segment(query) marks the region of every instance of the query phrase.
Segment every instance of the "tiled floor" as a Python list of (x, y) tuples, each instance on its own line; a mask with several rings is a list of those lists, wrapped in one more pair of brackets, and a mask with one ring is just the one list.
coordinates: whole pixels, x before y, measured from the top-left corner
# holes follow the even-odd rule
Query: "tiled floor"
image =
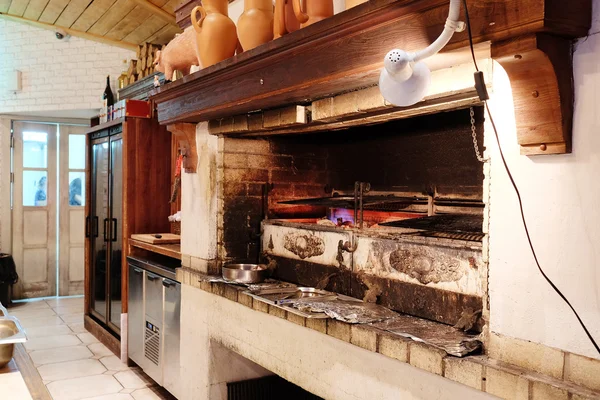
[(83, 297), (77, 298), (59, 298), (16, 303), (8, 310), (10, 314), (19, 318), (27, 333), (28, 339), (25, 347), (49, 392), (54, 400), (78, 400), (82, 399), (107, 400), (140, 400), (163, 399), (152, 381), (140, 372), (139, 368), (130, 368), (125, 364), (91, 334), (86, 331), (83, 325)]

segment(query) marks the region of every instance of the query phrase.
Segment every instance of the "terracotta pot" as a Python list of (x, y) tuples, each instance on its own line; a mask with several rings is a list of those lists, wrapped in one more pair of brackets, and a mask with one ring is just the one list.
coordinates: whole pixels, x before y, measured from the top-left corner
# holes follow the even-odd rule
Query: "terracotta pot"
[(369, 0), (345, 0), (345, 9), (347, 10), (360, 4), (367, 2)]
[[(293, 6), (296, 17), (301, 24), (301, 27), (305, 27), (334, 15), (334, 11), (333, 0), (293, 0)], [(301, 6), (305, 3), (305, 9)]]
[(288, 33), (290, 33), (300, 29), (300, 24), (296, 17), (294, 12), (292, 0), (276, 0), (275, 8), (274, 29), (274, 38), (278, 38)]
[(273, 18), (274, 20), (272, 0), (245, 0), (244, 5), (244, 11), (238, 20), (238, 35), (240, 43), (244, 51), (247, 51), (273, 39)]
[(233, 56), (235, 53), (238, 41), (235, 23), (228, 16), (228, 0), (203, 0), (203, 6), (198, 6), (193, 9), (191, 15), (192, 24), (197, 33), (197, 44), (199, 61), (204, 68), (208, 67)]

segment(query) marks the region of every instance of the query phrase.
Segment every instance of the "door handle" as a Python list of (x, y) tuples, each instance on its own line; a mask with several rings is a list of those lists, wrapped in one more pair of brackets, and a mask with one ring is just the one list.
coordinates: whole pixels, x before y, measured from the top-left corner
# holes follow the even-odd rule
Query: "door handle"
[(148, 280), (153, 281), (157, 280), (160, 277), (150, 274), (149, 272), (146, 276)]
[(113, 218), (110, 220), (114, 222), (112, 233), (113, 233), (112, 241), (114, 242), (117, 241), (117, 220), (116, 218)]
[(109, 219), (107, 218), (106, 217), (103, 221), (103, 229), (104, 227), (103, 235), (104, 241), (107, 242), (109, 241), (107, 237), (107, 233), (109, 232), (108, 225)]
[(168, 281), (164, 279), (163, 280), (162, 285), (167, 288), (168, 288), (175, 285), (175, 283), (173, 282)]
[(136, 273), (141, 274), (142, 272), (142, 270), (138, 268), (133, 268), (133, 271)]
[(88, 238), (89, 238), (91, 234), (90, 231), (90, 216), (86, 216), (85, 223), (85, 237)]
[(99, 221), (97, 216), (94, 216), (93, 219), (94, 237), (98, 237), (99, 235), (99, 225), (98, 221)]

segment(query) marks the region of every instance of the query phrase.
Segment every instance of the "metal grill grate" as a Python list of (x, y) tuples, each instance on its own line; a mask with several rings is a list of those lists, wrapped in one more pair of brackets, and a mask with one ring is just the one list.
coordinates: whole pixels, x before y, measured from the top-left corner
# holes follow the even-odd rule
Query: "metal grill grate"
[(279, 400), (283, 399), (290, 400), (322, 400), (321, 398), (308, 392), (301, 388), (289, 382), (278, 376), (270, 376), (261, 378), (236, 382), (227, 383), (227, 400)]
[(144, 353), (145, 357), (156, 365), (159, 366), (159, 360), (160, 338), (160, 332), (157, 328), (155, 332), (148, 328), (148, 325), (145, 330)]

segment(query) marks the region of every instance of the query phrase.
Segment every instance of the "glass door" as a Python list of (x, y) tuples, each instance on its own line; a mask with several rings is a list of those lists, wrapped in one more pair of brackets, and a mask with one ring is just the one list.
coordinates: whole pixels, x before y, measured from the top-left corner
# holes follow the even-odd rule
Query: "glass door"
[(109, 297), (109, 326), (118, 333), (120, 332), (120, 322), (122, 309), (121, 296), (122, 268), (122, 234), (122, 218), (123, 212), (122, 208), (123, 200), (123, 156), (122, 152), (123, 146), (123, 140), (121, 134), (110, 137), (110, 158), (111, 162), (110, 175), (110, 208), (111, 212), (110, 221), (110, 259), (109, 274), (110, 278)]
[(90, 208), (91, 246), (90, 250), (91, 282), (90, 304), (92, 313), (103, 322), (107, 322), (109, 300), (108, 295), (109, 281), (108, 277), (109, 261), (107, 256), (109, 244), (109, 170), (109, 138), (104, 138), (92, 141), (91, 180), (91, 201)]

